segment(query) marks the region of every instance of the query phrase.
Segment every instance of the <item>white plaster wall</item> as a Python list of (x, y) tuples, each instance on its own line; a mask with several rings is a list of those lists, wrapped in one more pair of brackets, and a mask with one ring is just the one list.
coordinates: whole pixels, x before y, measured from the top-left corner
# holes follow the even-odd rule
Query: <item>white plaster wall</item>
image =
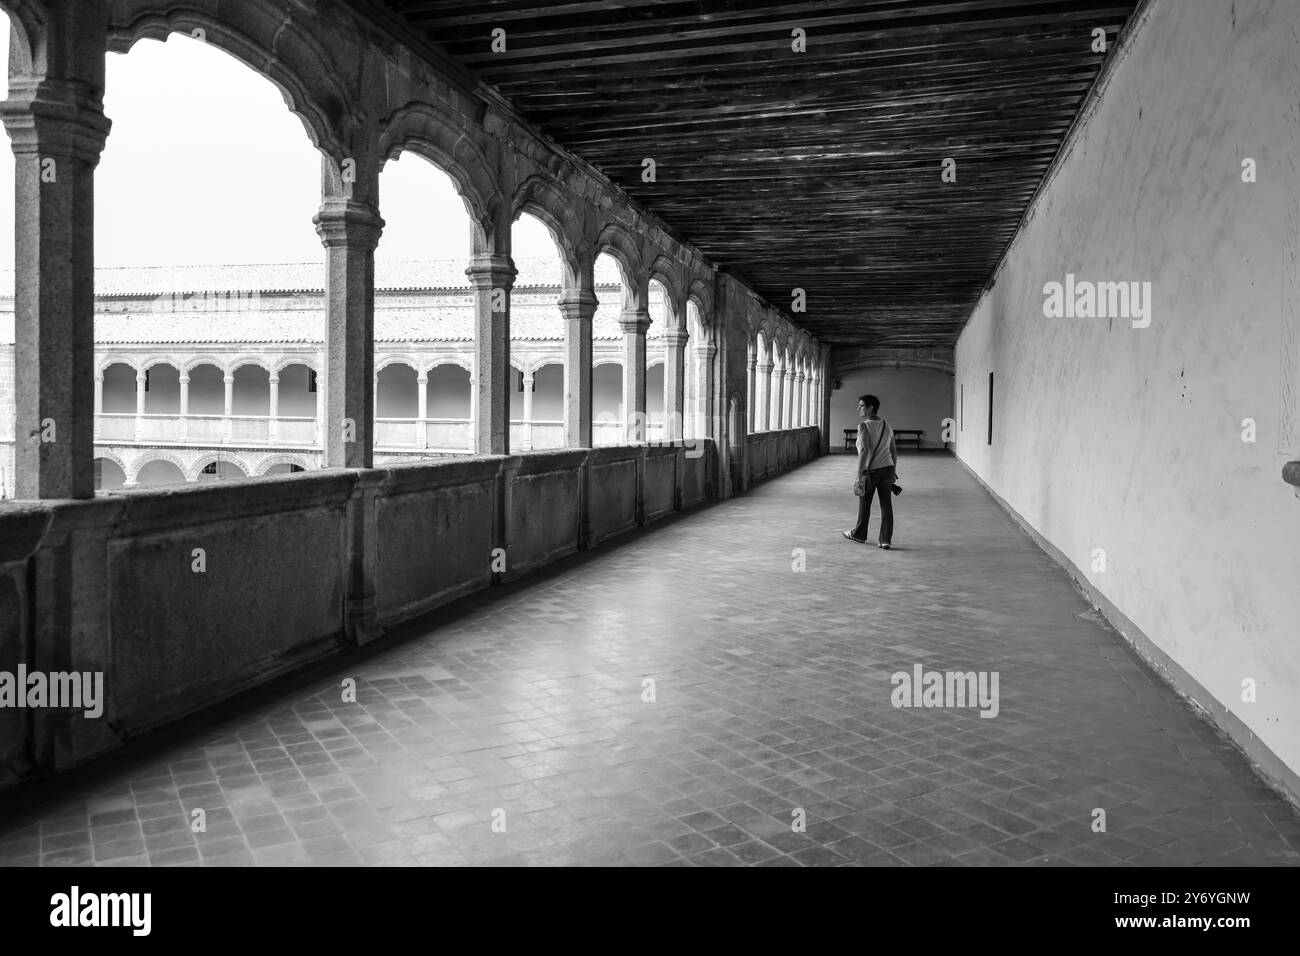
[[(842, 381), (841, 388), (831, 393), (830, 414), (830, 436), (832, 449), (843, 449), (843, 428), (856, 428), (858, 422), (857, 401), (862, 394), (875, 394), (882, 402), (880, 415), (895, 428), (919, 428), (924, 430), (923, 448), (941, 448), (942, 419), (953, 415), (953, 377), (939, 370), (904, 367), (859, 369), (833, 375)], [(910, 438), (902, 447), (912, 448)]]
[[(1300, 772), (1300, 500), (1280, 478), (1281, 464), (1297, 455), (1295, 384), (1300, 358), (1293, 330), (1298, 307), (1294, 260), (1300, 191), (1300, 2), (1156, 0), (1113, 67), (1108, 84), (958, 342), (956, 383), (965, 383), (966, 427), (958, 436), (957, 454), (1085, 575), (1099, 591), (1294, 770)], [(1089, 280), (1145, 280), (1154, 283), (1151, 327), (1137, 330), (1124, 320), (1043, 318), (1043, 285), (1071, 273)], [(985, 445), (988, 371), (996, 372), (994, 445)], [(1242, 183), (1242, 157), (1258, 161), (1258, 183)], [(1257, 442), (1242, 442), (1242, 419), (1258, 421)], [(1241, 682), (1257, 681), (1258, 702), (1242, 703)], [(1093, 548), (1106, 549), (1106, 572), (1091, 571)]]

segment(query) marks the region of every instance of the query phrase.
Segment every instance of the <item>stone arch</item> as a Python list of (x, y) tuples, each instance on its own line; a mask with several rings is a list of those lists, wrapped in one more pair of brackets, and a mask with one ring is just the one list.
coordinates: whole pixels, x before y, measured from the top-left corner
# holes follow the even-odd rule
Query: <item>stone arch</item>
[(474, 232), (474, 251), (491, 251), (498, 248), (497, 221), (504, 202), (493, 173), (494, 167), (488, 156), (463, 128), (465, 120), (436, 104), (413, 101), (393, 111), (384, 119), (378, 145), (381, 163), (396, 159), (404, 150), (420, 156), (448, 175), (466, 206)]
[(226, 358), (214, 355), (206, 354), (191, 357), (185, 360), (180, 368), (181, 374), (188, 376), (195, 367), (206, 365), (215, 367), (224, 373), (228, 371)]
[(348, 152), (341, 128), (354, 111), (349, 94), (336, 78), (353, 74), (335, 61), (328, 46), (317, 39), (314, 27), (319, 22), (271, 0), (242, 0), (237, 5), (215, 0), (190, 0), (183, 7), (161, 0), (113, 0), (109, 3), (108, 50), (124, 54), (143, 38), (164, 41), (174, 33), (199, 36), (268, 80), (279, 90), (290, 112), (301, 121), (313, 146), (340, 162)]
[(516, 191), (512, 202), (510, 220), (512, 224), (524, 213), (532, 215), (546, 226), (554, 241), (563, 271), (563, 288), (569, 289), (577, 287), (581, 264), (577, 250), (579, 244), (566, 226), (573, 218), (571, 203), (561, 184), (541, 175), (535, 174), (526, 178)]
[(592, 368), (603, 365), (614, 365), (623, 366), (623, 361), (621, 356), (610, 355), (602, 357), (600, 356), (593, 357)]
[(403, 364), (416, 371), (417, 375), (421, 374), (421, 364), (416, 358), (409, 354), (387, 353), (381, 357), (377, 356), (374, 365), (374, 375), (377, 376), (387, 366), (395, 364)]
[(565, 365), (565, 355), (557, 353), (556, 354), (535, 358), (529, 365), (525, 374), (535, 375), (541, 368), (552, 365), (558, 365), (562, 367)]
[(179, 370), (181, 360), (173, 356), (160, 355), (154, 354), (136, 362), (136, 367), (138, 371), (147, 371), (154, 366), (163, 364), (171, 366)]
[(608, 253), (619, 266), (624, 288), (624, 309), (634, 309), (642, 307), (647, 303), (640, 301), (645, 283), (641, 251), (630, 233), (620, 224), (612, 222), (606, 224), (600, 231), (594, 244), (593, 262), (600, 254)]
[(472, 361), (457, 355), (441, 355), (417, 367), (419, 373), (427, 376), (433, 369), (445, 365), (454, 365), (463, 369), (472, 376), (473, 372)]
[(648, 273), (648, 280), (657, 282), (664, 288), (668, 309), (666, 326), (670, 328), (685, 328), (685, 296), (679, 276), (680, 269), (677, 263), (665, 255), (661, 254), (651, 263)]
[(273, 363), (266, 356), (253, 353), (242, 353), (229, 359), (227, 364), (224, 368), (227, 374), (233, 375), (240, 367), (251, 365), (261, 368), (270, 375), (275, 374)]
[(138, 373), (141, 369), (139, 359), (134, 356), (117, 353), (109, 353), (97, 358), (95, 375), (102, 376), (108, 368), (114, 365), (124, 365), (130, 367)]
[(320, 371), (316, 368), (316, 355), (304, 355), (302, 356), (283, 356), (274, 362), (271, 374), (278, 376), (285, 368), (295, 365), (301, 365), (314, 372)]
[(270, 468), (285, 464), (298, 466), (306, 470), (311, 470), (311, 464), (305, 456), (286, 454), (270, 455), (256, 466), (255, 474), (259, 476), (265, 475)]
[(197, 481), (199, 475), (208, 464), (219, 461), (229, 464), (239, 469), (246, 476), (252, 475), (252, 470), (245, 460), (228, 452), (214, 452), (205, 453), (197, 457), (191, 467), (186, 473), (187, 481)]
[(153, 461), (165, 461), (177, 467), (187, 480), (192, 480), (190, 472), (181, 456), (163, 449), (145, 449), (135, 456), (126, 472), (130, 483), (135, 483), (142, 468)]
[(17, 63), (10, 61), (10, 75), (44, 77), (47, 68), (48, 32), (44, 26), (48, 21), (44, 3), (33, 0), (0, 0), (0, 9), (8, 15), (11, 25), (11, 52), (17, 55)]
[(835, 378), (847, 372), (874, 368), (889, 369), (907, 367), (939, 371), (952, 375), (955, 371), (954, 366), (939, 359), (881, 357), (861, 359), (835, 365), (827, 374)]
[(696, 278), (689, 286), (687, 292), (687, 301), (694, 303), (699, 315), (699, 322), (703, 337), (708, 344), (715, 344), (716, 340), (714, 327), (715, 319), (712, 309), (712, 290), (710, 284), (701, 279)]
[(128, 468), (125, 460), (115, 452), (109, 449), (96, 446), (93, 457), (97, 459), (104, 459), (112, 462), (122, 469), (124, 475), (132, 476), (132, 472)]

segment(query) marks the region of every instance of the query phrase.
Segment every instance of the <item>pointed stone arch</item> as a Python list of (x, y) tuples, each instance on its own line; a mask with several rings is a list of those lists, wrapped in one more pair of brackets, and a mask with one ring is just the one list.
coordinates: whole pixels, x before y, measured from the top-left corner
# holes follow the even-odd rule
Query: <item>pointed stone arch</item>
[(465, 128), (464, 118), (432, 103), (411, 102), (393, 111), (382, 122), (378, 146), (381, 162), (392, 160), (405, 151), (419, 156), (434, 165), (449, 177), (466, 206), (474, 233), (473, 246), (476, 252), (493, 251), (500, 247), (501, 211), (508, 201), (499, 191), (494, 172), (494, 164)]
[(313, 28), (317, 21), (271, 0), (242, 0), (237, 5), (216, 0), (190, 0), (183, 7), (160, 0), (109, 0), (108, 50), (124, 54), (142, 39), (165, 41), (174, 33), (197, 37), (225, 52), (269, 81), (279, 90), (290, 112), (301, 120), (313, 146), (341, 162), (348, 152), (343, 127), (356, 110), (348, 92), (336, 77), (352, 75), (332, 54), (330, 48), (318, 39)]

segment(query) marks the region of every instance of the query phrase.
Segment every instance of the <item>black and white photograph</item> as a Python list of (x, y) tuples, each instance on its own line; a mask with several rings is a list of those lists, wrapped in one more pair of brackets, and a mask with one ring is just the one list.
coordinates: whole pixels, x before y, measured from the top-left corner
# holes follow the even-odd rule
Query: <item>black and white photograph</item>
[[(1300, 856), (1300, 1), (1251, 0), (0, 0), (1, 118), (9, 149), (0, 149), (0, 873), (15, 931), (222, 945), (249, 938), (186, 910), (200, 894), (244, 921), (268, 912), (286, 941), (331, 940), (322, 898), (358, 883), (415, 919), (430, 903), (400, 868), (498, 871), (548, 869), (562, 897), (649, 907), (665, 893), (740, 891), (730, 878), (632, 890), (631, 872), (672, 867), (895, 870), (744, 884), (751, 910), (830, 890), (903, 912), (964, 904), (1009, 939), (1202, 937), (1229, 948), (1284, 922)], [(589, 891), (585, 868), (620, 871)], [(367, 867), (374, 881), (327, 871)]]

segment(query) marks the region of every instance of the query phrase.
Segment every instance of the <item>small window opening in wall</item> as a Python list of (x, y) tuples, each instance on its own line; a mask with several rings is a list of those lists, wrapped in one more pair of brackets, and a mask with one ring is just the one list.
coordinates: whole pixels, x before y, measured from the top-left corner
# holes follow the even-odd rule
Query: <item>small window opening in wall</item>
[(317, 393), (317, 374), (315, 370), (309, 370), (308, 391), (310, 393)]
[(218, 475), (218, 463), (214, 461), (205, 465), (202, 470), (202, 474), (213, 475)]
[(301, 472), (305, 470), (302, 466), (295, 464), (290, 464), (289, 468), (291, 473)]
[(991, 371), (988, 378), (988, 421), (987, 444), (991, 446), (993, 437), (994, 379), (994, 373)]
[(144, 391), (149, 393), (150, 387), (150, 380), (151, 370), (146, 370), (144, 373)]

